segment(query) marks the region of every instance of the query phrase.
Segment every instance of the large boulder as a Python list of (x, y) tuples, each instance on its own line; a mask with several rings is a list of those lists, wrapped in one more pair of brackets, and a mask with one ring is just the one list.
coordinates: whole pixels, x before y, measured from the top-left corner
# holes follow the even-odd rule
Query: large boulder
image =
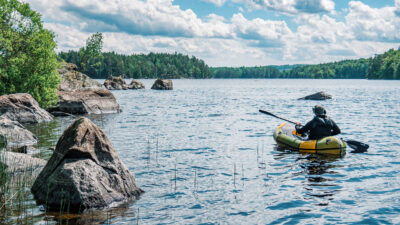
[(114, 95), (98, 82), (90, 78), (86, 75), (77, 71), (76, 65), (69, 63), (65, 63), (62, 68), (58, 70), (61, 78), (61, 83), (59, 87), (59, 91), (57, 93), (59, 96), (59, 100), (57, 105), (49, 110), (54, 115), (65, 115), (65, 113), (78, 114), (82, 114), (91, 113), (96, 114), (113, 113), (117, 113), (121, 111), (121, 109)]
[[(6, 139), (6, 144), (7, 142), (9, 146), (28, 146), (37, 143), (37, 139), (33, 133), (28, 130), (22, 125), (19, 122), (10, 120), (6, 117), (2, 116), (0, 118), (0, 135)], [(2, 142), (1, 139), (0, 142)]]
[(321, 100), (332, 99), (332, 96), (322, 91), (320, 92), (318, 92), (314, 94), (310, 95), (300, 98), (298, 99), (301, 100)]
[(0, 96), (0, 115), (14, 121), (18, 121), (20, 123), (37, 123), (51, 121), (54, 117), (45, 110), (39, 107), (39, 105), (35, 99), (29, 94), (23, 93), (16, 93), (18, 94), (13, 94)]
[(84, 74), (77, 71), (77, 69), (78, 69), (76, 65), (71, 63), (63, 63), (62, 68), (58, 69), (59, 74), (61, 78), (61, 81), (58, 90), (61, 91), (67, 91), (86, 90), (90, 90), (105, 89), (103, 85)]
[(31, 189), (34, 196), (39, 204), (44, 204), (51, 210), (67, 209), (67, 204), (70, 211), (84, 211), (90, 209), (98, 209), (107, 207), (112, 204), (134, 199), (138, 197), (143, 191), (136, 186), (135, 178), (121, 161), (104, 132), (94, 124), (88, 118), (79, 118), (64, 131), (57, 144), (53, 154), (35, 181)]
[(145, 87), (142, 83), (134, 79), (132, 80), (130, 84), (127, 84), (123, 78), (122, 76), (117, 77), (109, 76), (106, 81), (105, 79), (104, 85), (107, 89), (112, 90), (118, 90), (137, 89), (144, 89)]
[(58, 91), (59, 97), (59, 101), (57, 106), (48, 110), (56, 115), (60, 115), (60, 112), (71, 114), (98, 114), (117, 113), (121, 111), (120, 107), (116, 100), (115, 96), (109, 91), (104, 89), (99, 89), (95, 90), (88, 90), (66, 91)]
[(157, 79), (154, 83), (152, 87), (151, 88), (151, 89), (160, 90), (171, 90), (173, 89), (173, 85), (172, 80), (165, 80)]

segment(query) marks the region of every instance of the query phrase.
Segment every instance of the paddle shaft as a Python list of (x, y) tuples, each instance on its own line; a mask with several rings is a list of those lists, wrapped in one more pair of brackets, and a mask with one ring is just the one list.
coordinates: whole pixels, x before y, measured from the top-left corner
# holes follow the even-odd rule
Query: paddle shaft
[(281, 117), (275, 115), (269, 112), (263, 110), (259, 110), (259, 112), (269, 115), (274, 117), (288, 122), (293, 124), (297, 124), (297, 123)]

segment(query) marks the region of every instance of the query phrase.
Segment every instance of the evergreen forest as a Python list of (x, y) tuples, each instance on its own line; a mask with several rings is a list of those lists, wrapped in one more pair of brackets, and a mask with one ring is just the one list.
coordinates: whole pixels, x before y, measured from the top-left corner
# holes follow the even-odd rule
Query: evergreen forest
[(189, 56), (177, 53), (172, 54), (166, 53), (158, 53), (140, 54), (126, 55), (110, 52), (101, 53), (98, 57), (94, 57), (88, 60), (87, 66), (83, 67), (81, 63), (82, 59), (81, 54), (77, 51), (60, 52), (57, 57), (67, 62), (76, 64), (79, 70), (93, 78), (106, 78), (109, 76), (123, 76), (126, 78), (133, 78), (137, 79), (144, 78), (161, 78), (165, 79), (190, 78), (202, 79), (203, 78), (211, 78), (209, 67), (205, 64), (203, 60), (198, 59), (194, 56), (190, 57)]
[(372, 58), (366, 59), (346, 60), (335, 62), (312, 65), (292, 65), (270, 66), (240, 67), (210, 67), (206, 65), (204, 61), (193, 56), (189, 56), (178, 53), (171, 54), (167, 53), (156, 53), (142, 54), (124, 55), (113, 52), (101, 53), (99, 57), (91, 58), (87, 66), (83, 68), (80, 66), (82, 61), (81, 56), (78, 51), (62, 52), (58, 54), (59, 59), (76, 64), (82, 72), (87, 74), (93, 78), (106, 78), (111, 75), (116, 76), (124, 75), (127, 78), (167, 78), (171, 79), (184, 78), (194, 78), (198, 79), (207, 78), (292, 78), (319, 79), (400, 79), (400, 49), (396, 50), (392, 49), (382, 54), (376, 55)]

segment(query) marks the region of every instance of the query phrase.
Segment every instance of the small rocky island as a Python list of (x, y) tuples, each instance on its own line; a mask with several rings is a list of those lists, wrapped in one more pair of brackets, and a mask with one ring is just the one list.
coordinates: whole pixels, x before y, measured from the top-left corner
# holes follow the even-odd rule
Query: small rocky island
[(130, 84), (128, 84), (126, 83), (122, 76), (116, 77), (110, 76), (105, 80), (104, 85), (108, 90), (119, 90), (138, 89), (144, 89), (145, 87), (142, 83), (134, 79), (133, 78)]
[(326, 93), (322, 91), (315, 93), (311, 95), (306, 96), (298, 99), (299, 100), (323, 100), (332, 99), (332, 95)]
[(158, 90), (173, 90), (173, 85), (172, 80), (167, 80), (157, 79), (152, 86), (151, 89)]

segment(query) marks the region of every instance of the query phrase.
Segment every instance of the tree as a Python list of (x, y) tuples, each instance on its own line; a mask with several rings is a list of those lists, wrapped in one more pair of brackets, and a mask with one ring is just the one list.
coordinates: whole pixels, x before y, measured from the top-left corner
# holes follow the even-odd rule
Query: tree
[(81, 58), (80, 69), (81, 71), (85, 71), (88, 67), (96, 66), (100, 64), (99, 63), (95, 64), (89, 64), (89, 61), (97, 57), (101, 56), (101, 54), (103, 43), (103, 38), (102, 33), (96, 33), (92, 35), (86, 40), (86, 46), (81, 48), (80, 47), (79, 54)]
[(15, 93), (29, 93), (37, 100), (41, 107), (49, 107), (57, 102), (57, 95), (56, 93), (60, 80), (58, 73), (56, 69), (59, 65), (56, 55), (54, 50), (56, 46), (53, 33), (43, 28), (41, 20), (40, 14), (30, 9), (30, 6), (26, 3), (19, 2), (18, 0), (0, 0), (0, 95)]

